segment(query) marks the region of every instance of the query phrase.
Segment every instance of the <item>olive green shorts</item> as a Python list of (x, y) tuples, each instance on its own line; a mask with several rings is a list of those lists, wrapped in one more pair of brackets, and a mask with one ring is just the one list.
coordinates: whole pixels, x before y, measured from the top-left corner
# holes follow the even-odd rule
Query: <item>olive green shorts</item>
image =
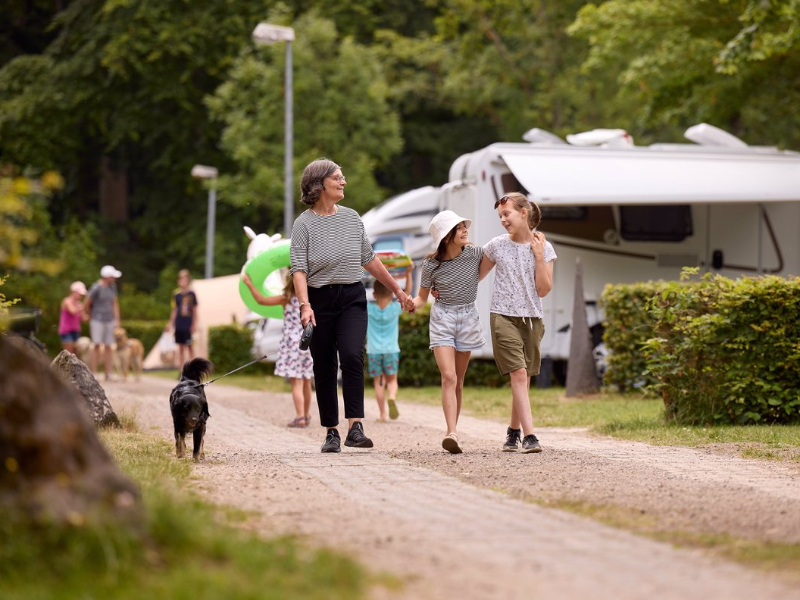
[(544, 325), (541, 318), (521, 317), (515, 317), (490, 313), (490, 323), (494, 357), (498, 368), (501, 374), (506, 375), (513, 371), (523, 368), (527, 370), (528, 377), (539, 375), (541, 362), (540, 345), (544, 332)]

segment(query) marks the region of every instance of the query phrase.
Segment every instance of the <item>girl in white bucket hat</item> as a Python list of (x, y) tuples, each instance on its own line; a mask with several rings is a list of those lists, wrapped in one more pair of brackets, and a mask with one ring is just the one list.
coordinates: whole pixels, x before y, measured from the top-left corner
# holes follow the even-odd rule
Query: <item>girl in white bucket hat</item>
[(441, 392), (442, 404), (448, 432), (442, 442), (442, 447), (453, 454), (462, 453), (462, 448), (457, 432), (457, 424), (462, 404), (463, 383), (471, 352), (485, 344), (475, 303), (479, 278), (479, 270), (483, 255), (483, 249), (469, 243), (468, 232), (471, 221), (462, 217), (450, 210), (445, 210), (436, 215), (431, 222), (430, 231), (436, 250), (423, 261), (419, 294), (414, 300), (415, 307), (419, 308), (426, 303), (431, 290), (435, 290), (436, 301), (431, 309), (429, 327), (430, 347), (433, 351), (441, 376)]

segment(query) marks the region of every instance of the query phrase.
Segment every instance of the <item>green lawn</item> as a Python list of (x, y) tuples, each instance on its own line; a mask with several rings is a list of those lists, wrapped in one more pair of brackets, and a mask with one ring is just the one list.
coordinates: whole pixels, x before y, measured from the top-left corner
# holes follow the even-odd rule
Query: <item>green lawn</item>
[[(563, 388), (532, 389), (530, 393), (534, 424), (538, 426), (565, 427), (586, 427), (600, 434), (659, 445), (701, 446), (711, 444), (729, 444), (743, 457), (800, 462), (800, 426), (757, 425), (747, 426), (684, 426), (665, 423), (663, 405), (659, 399), (648, 398), (638, 394), (621, 394), (605, 393), (585, 398), (565, 398)], [(510, 388), (469, 387), (464, 391), (464, 413), (474, 416), (504, 421), (508, 419), (511, 399)], [(290, 388), (281, 377), (237, 374), (224, 378), (221, 382), (252, 390), (290, 393)], [(401, 387), (398, 396), (399, 402), (410, 402), (438, 406), (440, 402), (440, 389), (436, 387)], [(161, 376), (177, 379), (177, 371), (157, 372)], [(368, 396), (372, 393), (369, 383), (366, 390)]]
[(203, 502), (187, 488), (191, 462), (175, 460), (167, 440), (130, 430), (103, 431), (102, 438), (124, 471), (134, 478), (142, 489), (146, 512), (144, 531), (136, 533), (119, 526), (80, 526), (66, 529), (42, 527), (32, 530), (4, 516), (0, 521), (0, 598), (7, 600), (101, 600), (156, 599), (185, 600), (316, 598), (362, 599), (372, 580), (355, 561), (326, 550), (312, 550), (288, 538), (264, 540), (235, 526), (235, 521), (247, 517), (240, 511), (228, 510)]

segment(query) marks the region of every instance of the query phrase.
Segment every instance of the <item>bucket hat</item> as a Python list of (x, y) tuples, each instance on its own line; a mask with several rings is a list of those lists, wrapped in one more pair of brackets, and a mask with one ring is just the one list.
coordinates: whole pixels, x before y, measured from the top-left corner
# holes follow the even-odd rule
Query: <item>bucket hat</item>
[(461, 222), (465, 222), (467, 228), (471, 227), (471, 220), (460, 216), (452, 210), (446, 210), (437, 214), (431, 221), (429, 229), (430, 234), (434, 241), (434, 248), (436, 249), (449, 232)]
[(118, 278), (123, 274), (111, 265), (106, 265), (102, 267), (100, 274), (102, 278), (112, 277), (114, 278)]

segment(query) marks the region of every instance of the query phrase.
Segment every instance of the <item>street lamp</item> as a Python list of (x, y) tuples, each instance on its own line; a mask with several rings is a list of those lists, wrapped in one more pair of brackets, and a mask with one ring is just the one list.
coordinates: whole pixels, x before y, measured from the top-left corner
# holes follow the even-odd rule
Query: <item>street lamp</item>
[(282, 41), (286, 43), (285, 88), (285, 186), (284, 209), (284, 231), (287, 238), (291, 237), (294, 204), (292, 186), (293, 132), (292, 65), (292, 42), (295, 38), (294, 28), (279, 26), (266, 23), (259, 23), (251, 35), (256, 44), (266, 45)]
[(214, 167), (196, 164), (192, 167), (191, 174), (193, 177), (212, 180), (209, 190), (208, 197), (208, 211), (207, 228), (206, 251), (205, 278), (209, 279), (213, 277), (214, 240), (215, 226), (216, 190), (216, 179), (218, 175), (218, 170)]

